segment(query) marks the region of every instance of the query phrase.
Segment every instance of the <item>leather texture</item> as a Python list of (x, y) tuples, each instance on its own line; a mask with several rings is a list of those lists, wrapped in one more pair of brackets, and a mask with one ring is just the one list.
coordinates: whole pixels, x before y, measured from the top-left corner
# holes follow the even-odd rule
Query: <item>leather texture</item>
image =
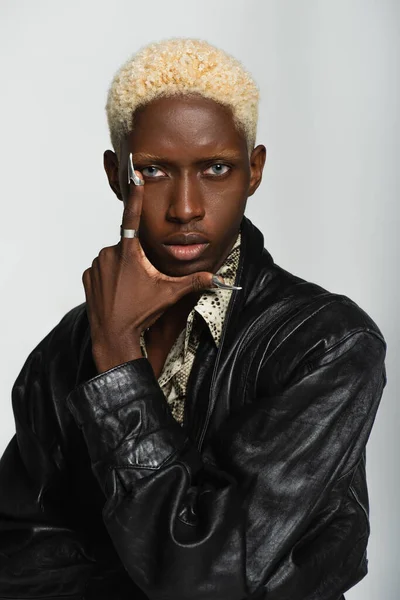
[(349, 298), (331, 293), (280, 268), (265, 248), (262, 233), (244, 216), (242, 226), (242, 248), (236, 281), (243, 289), (232, 294), (218, 350), (205, 327), (189, 379), (183, 426), (174, 420), (147, 358), (137, 359), (98, 375), (92, 359), (89, 326), (84, 303), (70, 311), (30, 354), (11, 392), (17, 432), (5, 451), (0, 464), (0, 598), (95, 600), (344, 600), (343, 594), (366, 575), (369, 513), (365, 466), (365, 448), (386, 381), (384, 361), (386, 346), (382, 334), (370, 317)]

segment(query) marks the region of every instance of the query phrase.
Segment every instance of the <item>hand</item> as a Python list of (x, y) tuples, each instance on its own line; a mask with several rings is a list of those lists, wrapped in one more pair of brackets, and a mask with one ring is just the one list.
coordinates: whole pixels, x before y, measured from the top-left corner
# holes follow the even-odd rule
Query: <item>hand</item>
[[(198, 272), (182, 277), (170, 277), (159, 272), (146, 257), (138, 237), (134, 238), (122, 238), (117, 245), (102, 249), (90, 268), (85, 271), (82, 278), (85, 291), (92, 341), (92, 352), (98, 371), (102, 372), (127, 361), (142, 357), (139, 340), (141, 332), (152, 325), (168, 307), (174, 304), (183, 296), (191, 292), (213, 287), (212, 278), (214, 274), (207, 272)], [(122, 225), (124, 229), (139, 229), (143, 200), (144, 186), (137, 186), (129, 182), (129, 196), (123, 214)]]

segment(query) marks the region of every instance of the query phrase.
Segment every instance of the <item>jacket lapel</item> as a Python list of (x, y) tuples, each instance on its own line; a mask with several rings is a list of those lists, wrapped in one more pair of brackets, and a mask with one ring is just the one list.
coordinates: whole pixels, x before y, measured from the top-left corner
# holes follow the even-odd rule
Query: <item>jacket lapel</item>
[[(233, 291), (227, 310), (223, 327), (219, 348), (216, 348), (208, 329), (203, 332), (190, 375), (187, 388), (184, 423), (192, 440), (196, 442), (201, 450), (209, 421), (218, 393), (221, 377), (226, 375), (220, 367), (228, 362), (230, 354), (233, 354), (241, 338), (239, 322), (247, 303), (252, 297), (257, 279), (260, 275), (262, 264), (265, 271), (265, 262), (273, 264), (272, 256), (264, 249), (264, 239), (262, 233), (244, 215), (241, 226), (242, 233), (240, 258), (236, 276), (235, 285), (242, 286), (242, 290)], [(226, 404), (226, 410), (229, 410), (230, 398), (226, 397), (218, 400)]]

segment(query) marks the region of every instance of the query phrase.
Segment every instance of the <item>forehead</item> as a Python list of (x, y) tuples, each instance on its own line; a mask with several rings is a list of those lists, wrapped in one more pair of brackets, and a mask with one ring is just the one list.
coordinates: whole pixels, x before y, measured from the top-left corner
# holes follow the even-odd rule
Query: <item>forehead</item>
[(158, 98), (145, 106), (137, 110), (134, 116), (133, 130), (129, 136), (129, 144), (132, 149), (151, 150), (156, 146), (158, 152), (176, 152), (180, 150), (184, 153), (203, 152), (227, 149), (234, 149), (240, 152), (247, 152), (247, 146), (245, 136), (237, 129), (230, 109), (212, 100), (195, 94), (188, 96), (175, 96)]

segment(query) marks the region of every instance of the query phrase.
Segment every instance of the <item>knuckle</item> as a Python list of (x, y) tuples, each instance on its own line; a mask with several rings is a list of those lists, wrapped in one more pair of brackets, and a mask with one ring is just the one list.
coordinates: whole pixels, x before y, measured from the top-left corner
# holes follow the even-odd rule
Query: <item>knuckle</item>
[(98, 257), (99, 258), (103, 260), (112, 256), (115, 250), (115, 246), (108, 246), (110, 247), (105, 247), (100, 250)]
[(128, 206), (125, 207), (124, 212), (124, 220), (129, 219), (138, 219), (140, 216), (140, 212), (136, 209), (138, 208), (134, 207), (128, 205)]
[(202, 290), (203, 287), (201, 277), (198, 275), (193, 275), (192, 279), (192, 283), (193, 291), (197, 292)]
[(120, 257), (120, 261), (121, 261), (123, 265), (127, 266), (131, 264), (132, 262), (132, 257), (134, 253), (133, 249), (129, 246), (121, 249)]
[(83, 272), (82, 276), (82, 280), (83, 284), (86, 284), (90, 278), (90, 273), (91, 269), (89, 268), (88, 268)]
[(128, 266), (130, 262), (130, 256), (126, 253), (128, 252), (123, 251), (120, 256), (120, 260), (123, 266)]

